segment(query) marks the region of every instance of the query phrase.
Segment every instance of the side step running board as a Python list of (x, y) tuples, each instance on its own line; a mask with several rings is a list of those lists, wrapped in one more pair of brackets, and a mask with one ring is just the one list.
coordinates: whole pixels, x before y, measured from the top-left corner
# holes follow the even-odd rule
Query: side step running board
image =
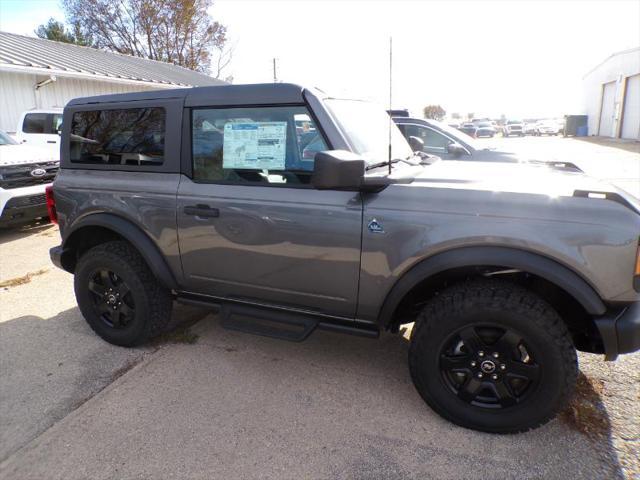
[(351, 319), (323, 316), (318, 314), (272, 308), (265, 306), (255, 305), (184, 292), (178, 292), (176, 300), (182, 303), (219, 310), (224, 328), (264, 336), (299, 342), (305, 340), (316, 328), (324, 330), (378, 339), (380, 332), (376, 324)]
[(305, 340), (315, 329), (318, 325), (318, 320), (297, 314), (287, 312), (271, 311), (249, 306), (224, 304), (221, 310), (222, 326), (228, 329), (291, 341), (299, 342)]

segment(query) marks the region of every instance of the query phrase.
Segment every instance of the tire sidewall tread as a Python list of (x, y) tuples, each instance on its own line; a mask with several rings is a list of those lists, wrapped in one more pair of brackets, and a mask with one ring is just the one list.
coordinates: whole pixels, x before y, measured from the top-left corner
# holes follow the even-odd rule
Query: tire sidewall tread
[[(412, 333), (409, 351), (409, 364), (411, 376), (418, 391), (425, 401), (440, 415), (461, 426), (494, 433), (515, 433), (529, 430), (548, 422), (567, 403), (573, 392), (578, 372), (576, 352), (565, 324), (554, 309), (540, 297), (524, 288), (506, 281), (488, 279), (467, 282), (448, 288), (425, 305), (417, 319)], [(435, 347), (436, 339), (445, 340), (448, 330), (450, 334), (465, 324), (464, 317), (479, 309), (502, 313), (503, 319), (514, 315), (527, 321), (519, 323), (510, 320), (509, 327), (518, 329), (525, 337), (535, 335), (537, 346), (536, 356), (542, 355), (541, 379), (538, 387), (522, 405), (505, 409), (485, 409), (465, 403), (447, 390), (438, 368), (439, 348)]]
[[(74, 288), (78, 305), (88, 324), (100, 337), (112, 344), (129, 347), (141, 345), (164, 331), (171, 317), (172, 303), (171, 292), (159, 283), (138, 251), (126, 241), (110, 241), (91, 248), (79, 259), (74, 278)], [(126, 282), (134, 297), (135, 307), (135, 316), (130, 326), (120, 330), (108, 326), (97, 315), (88, 290), (88, 280), (92, 272), (101, 267), (114, 270)]]

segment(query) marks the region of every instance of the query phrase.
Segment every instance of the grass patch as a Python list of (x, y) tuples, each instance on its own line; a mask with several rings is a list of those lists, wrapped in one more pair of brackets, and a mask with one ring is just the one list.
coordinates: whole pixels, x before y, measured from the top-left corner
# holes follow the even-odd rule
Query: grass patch
[(568, 406), (560, 415), (561, 420), (574, 429), (590, 437), (595, 438), (607, 435), (610, 429), (610, 421), (601, 400), (601, 396), (604, 391), (604, 383), (600, 380), (593, 380), (586, 377), (583, 373), (579, 373), (576, 386), (576, 391), (574, 397)]
[(42, 275), (50, 270), (46, 268), (44, 268), (33, 272), (31, 272), (23, 276), (15, 278), (0, 282), (0, 288), (13, 287), (29, 283), (32, 279), (34, 277)]

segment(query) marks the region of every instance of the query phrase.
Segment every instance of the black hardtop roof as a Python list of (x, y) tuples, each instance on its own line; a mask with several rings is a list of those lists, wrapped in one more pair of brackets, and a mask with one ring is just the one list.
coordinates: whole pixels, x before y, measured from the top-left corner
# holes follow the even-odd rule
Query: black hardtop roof
[(227, 85), (198, 87), (148, 91), (75, 98), (68, 103), (67, 107), (93, 104), (158, 100), (177, 98), (183, 98), (187, 107), (221, 105), (245, 105), (295, 103), (300, 103), (304, 101), (303, 95), (304, 87), (298, 85), (285, 83), (265, 83), (263, 84)]

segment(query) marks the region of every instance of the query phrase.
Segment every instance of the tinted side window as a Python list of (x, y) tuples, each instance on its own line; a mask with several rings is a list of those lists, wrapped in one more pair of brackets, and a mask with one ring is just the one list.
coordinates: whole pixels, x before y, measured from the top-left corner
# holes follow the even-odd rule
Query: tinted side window
[(414, 136), (420, 138), (424, 142), (424, 146), (428, 148), (432, 148), (445, 149), (451, 142), (449, 138), (429, 128), (410, 125), (406, 125), (405, 130), (407, 136)]
[(305, 107), (299, 106), (281, 107), (233, 108), (229, 109), (193, 109), (192, 114), (192, 154), (195, 180), (215, 182), (291, 185), (309, 183), (316, 152), (327, 150), (326, 143)]
[(45, 133), (46, 126), (47, 120), (47, 113), (31, 113), (25, 115), (23, 122), (22, 131), (29, 134), (41, 134)]
[(76, 163), (126, 165), (162, 165), (164, 158), (165, 114), (164, 108), (133, 108), (124, 109), (81, 111), (73, 114), (70, 135), (70, 161)]

